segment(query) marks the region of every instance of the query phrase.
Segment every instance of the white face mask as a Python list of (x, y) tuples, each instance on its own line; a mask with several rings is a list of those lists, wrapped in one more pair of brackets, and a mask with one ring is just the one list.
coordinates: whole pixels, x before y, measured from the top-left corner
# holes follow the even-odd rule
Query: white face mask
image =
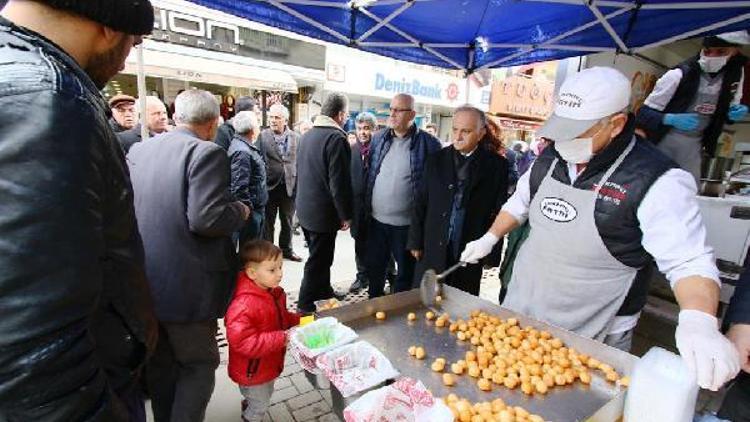
[(720, 71), (727, 63), (729, 56), (724, 56), (710, 57), (704, 56), (702, 52), (698, 62), (702, 70), (707, 73), (715, 73)]
[(593, 155), (593, 138), (589, 138), (576, 138), (570, 141), (560, 142), (554, 142), (555, 148), (560, 155), (567, 163), (578, 164), (588, 163)]

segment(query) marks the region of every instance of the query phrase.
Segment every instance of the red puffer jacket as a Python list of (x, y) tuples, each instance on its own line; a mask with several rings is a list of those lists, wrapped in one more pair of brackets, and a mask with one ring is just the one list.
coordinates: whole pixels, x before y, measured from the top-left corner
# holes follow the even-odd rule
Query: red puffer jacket
[(226, 314), (225, 321), (229, 346), (229, 358), (228, 371), (230, 378), (240, 385), (246, 386), (262, 384), (277, 378), (283, 370), (286, 347), (286, 335), (285, 330), (299, 324), (300, 315), (286, 310), (286, 297), (283, 289), (279, 287), (269, 290), (264, 289), (255, 284), (244, 272), (239, 272), (237, 279), (237, 284), (235, 292)]

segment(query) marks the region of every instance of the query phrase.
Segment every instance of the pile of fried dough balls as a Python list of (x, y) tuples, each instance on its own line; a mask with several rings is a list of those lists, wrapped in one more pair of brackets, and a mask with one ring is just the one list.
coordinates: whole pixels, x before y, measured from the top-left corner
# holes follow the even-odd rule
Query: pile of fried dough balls
[[(450, 333), (462, 341), (469, 342), (474, 348), (466, 352), (464, 358), (450, 364), (441, 356), (431, 363), (432, 370), (443, 374), (443, 384), (450, 387), (456, 384), (456, 376), (467, 375), (476, 380), (477, 388), (488, 393), (495, 386), (513, 389), (519, 388), (526, 395), (544, 395), (554, 388), (572, 384), (577, 381), (587, 385), (592, 381), (592, 371), (600, 371), (604, 379), (626, 387), (629, 382), (627, 377), (621, 378), (613, 367), (565, 345), (560, 339), (554, 337), (548, 332), (529, 327), (522, 328), (515, 318), (502, 319), (475, 309), (467, 321), (460, 319), (451, 323), (448, 314), (437, 316), (430, 310), (424, 317), (439, 327), (448, 325)], [(519, 407), (505, 406), (502, 400), (472, 404), (464, 399), (459, 399), (454, 395), (449, 395), (445, 400), (459, 421), (543, 421), (541, 417), (531, 414)], [(425, 348), (413, 346), (408, 350), (411, 355), (421, 360), (426, 356)]]

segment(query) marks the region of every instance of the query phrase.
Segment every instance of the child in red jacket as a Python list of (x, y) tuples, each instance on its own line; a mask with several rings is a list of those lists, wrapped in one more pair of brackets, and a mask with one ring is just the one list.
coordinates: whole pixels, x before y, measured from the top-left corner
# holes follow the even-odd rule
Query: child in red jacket
[(286, 297), (283, 289), (279, 287), (282, 277), (282, 251), (270, 242), (259, 240), (245, 242), (241, 249), (240, 256), (243, 270), (238, 274), (235, 292), (226, 314), (225, 321), (229, 346), (229, 361), (228, 370), (230, 378), (239, 384), (240, 391), (244, 398), (242, 416), (243, 421), (261, 421), (269, 405), (271, 396), (274, 390), (274, 381), (283, 371), (287, 340), (287, 329), (299, 324), (300, 315), (286, 310)]

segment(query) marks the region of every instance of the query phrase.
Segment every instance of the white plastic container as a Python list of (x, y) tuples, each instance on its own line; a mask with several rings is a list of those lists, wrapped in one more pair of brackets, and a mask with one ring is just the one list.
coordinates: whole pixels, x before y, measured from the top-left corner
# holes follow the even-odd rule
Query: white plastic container
[(698, 388), (695, 378), (689, 372), (681, 357), (662, 348), (654, 347), (647, 352), (635, 366), (626, 396), (624, 418), (624, 422), (691, 422), (694, 417)]

